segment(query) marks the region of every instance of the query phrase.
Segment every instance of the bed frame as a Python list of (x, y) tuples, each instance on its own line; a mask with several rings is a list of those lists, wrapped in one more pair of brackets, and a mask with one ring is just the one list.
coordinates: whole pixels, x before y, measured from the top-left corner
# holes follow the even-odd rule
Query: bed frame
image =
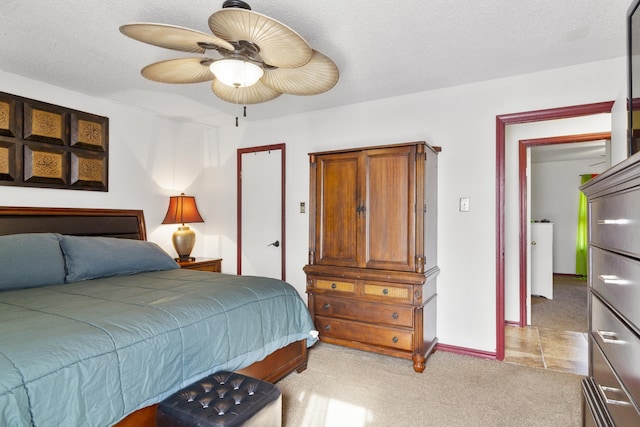
[[(72, 235), (113, 237), (146, 240), (146, 231), (143, 210), (102, 209), (22, 207), (0, 207), (0, 235), (24, 233), (49, 232)], [(295, 342), (272, 353), (264, 359), (238, 371), (243, 374), (275, 383), (293, 371), (302, 372), (307, 368), (307, 343), (303, 340)], [(115, 425), (119, 427), (128, 427), (155, 426), (155, 410), (157, 405), (152, 405), (134, 412)]]

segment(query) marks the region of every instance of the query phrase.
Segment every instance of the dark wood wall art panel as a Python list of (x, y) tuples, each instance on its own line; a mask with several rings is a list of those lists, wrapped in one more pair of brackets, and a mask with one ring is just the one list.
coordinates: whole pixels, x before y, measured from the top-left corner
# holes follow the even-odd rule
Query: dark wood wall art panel
[(0, 92), (0, 185), (104, 191), (108, 191), (108, 137), (109, 118)]

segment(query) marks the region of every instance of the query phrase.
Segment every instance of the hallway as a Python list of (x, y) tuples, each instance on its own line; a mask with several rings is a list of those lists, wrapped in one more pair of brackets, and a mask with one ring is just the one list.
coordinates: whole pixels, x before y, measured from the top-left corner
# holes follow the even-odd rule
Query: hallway
[(587, 375), (588, 350), (587, 317), (587, 284), (586, 279), (568, 275), (554, 275), (554, 300), (549, 300), (539, 297), (532, 297), (532, 324), (524, 328), (507, 325), (505, 329), (505, 362), (582, 375)]

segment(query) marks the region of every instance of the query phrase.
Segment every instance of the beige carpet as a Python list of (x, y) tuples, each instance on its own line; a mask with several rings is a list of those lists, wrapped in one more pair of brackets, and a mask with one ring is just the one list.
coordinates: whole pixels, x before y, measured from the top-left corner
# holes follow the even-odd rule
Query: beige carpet
[(288, 427), (319, 427), (466, 426), (557, 426), (568, 427), (581, 425), (580, 376), (442, 352), (435, 352), (428, 361), (425, 373), (419, 374), (414, 372), (409, 361), (326, 344), (320, 342), (310, 349), (308, 369), (300, 374), (294, 372), (277, 384), (283, 394), (283, 426)]
[(554, 293), (552, 301), (542, 297), (531, 297), (531, 325), (543, 328), (579, 332), (587, 332), (588, 327), (587, 312), (587, 283), (586, 279), (578, 278), (573, 276), (561, 275), (554, 275)]

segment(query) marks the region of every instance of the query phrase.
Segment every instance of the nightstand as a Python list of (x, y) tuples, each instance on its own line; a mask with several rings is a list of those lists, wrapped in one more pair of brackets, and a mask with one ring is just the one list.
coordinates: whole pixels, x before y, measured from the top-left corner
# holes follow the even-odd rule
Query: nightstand
[(186, 269), (199, 270), (203, 271), (216, 272), (221, 272), (221, 265), (222, 259), (200, 258), (198, 258), (194, 261), (190, 261), (178, 262), (181, 268)]

